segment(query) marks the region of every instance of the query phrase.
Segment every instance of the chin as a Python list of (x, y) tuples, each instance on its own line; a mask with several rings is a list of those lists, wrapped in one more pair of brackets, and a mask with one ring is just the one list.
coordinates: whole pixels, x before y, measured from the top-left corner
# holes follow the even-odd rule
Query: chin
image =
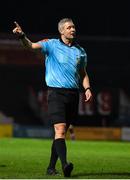
[(71, 40), (75, 39), (75, 36), (71, 36), (70, 39)]

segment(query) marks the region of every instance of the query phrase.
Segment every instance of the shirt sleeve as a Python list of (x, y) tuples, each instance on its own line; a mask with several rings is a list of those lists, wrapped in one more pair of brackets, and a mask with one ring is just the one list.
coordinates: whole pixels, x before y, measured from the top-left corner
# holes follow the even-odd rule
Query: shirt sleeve
[(41, 50), (43, 54), (47, 55), (52, 51), (53, 45), (52, 47), (53, 43), (53, 40), (51, 39), (44, 39), (37, 42), (37, 43), (41, 45), (42, 49)]

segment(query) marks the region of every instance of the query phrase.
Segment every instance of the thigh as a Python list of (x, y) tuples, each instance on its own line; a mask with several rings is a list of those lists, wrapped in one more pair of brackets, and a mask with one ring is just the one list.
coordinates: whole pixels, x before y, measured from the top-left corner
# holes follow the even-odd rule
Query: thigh
[(51, 120), (52, 124), (62, 123), (66, 123), (65, 114), (65, 108), (64, 97), (58, 92), (54, 90), (49, 90), (48, 93), (48, 113)]
[(67, 124), (75, 124), (78, 116), (78, 111), (79, 99), (79, 95), (80, 94), (76, 93), (71, 96), (73, 97), (71, 97), (69, 102), (66, 108), (66, 118)]

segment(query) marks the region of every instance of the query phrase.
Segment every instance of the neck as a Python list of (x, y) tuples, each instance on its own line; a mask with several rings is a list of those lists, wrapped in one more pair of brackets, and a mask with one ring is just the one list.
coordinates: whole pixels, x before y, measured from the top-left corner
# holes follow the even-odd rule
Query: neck
[(73, 39), (68, 39), (62, 36), (61, 37), (62, 40), (66, 45), (71, 46), (73, 42)]

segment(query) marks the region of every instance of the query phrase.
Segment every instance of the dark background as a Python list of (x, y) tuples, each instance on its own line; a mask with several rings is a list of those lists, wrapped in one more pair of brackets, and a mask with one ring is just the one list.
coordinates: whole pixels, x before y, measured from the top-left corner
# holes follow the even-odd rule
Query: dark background
[(71, 17), (74, 21), (77, 27), (78, 34), (82, 35), (91, 36), (95, 35), (98, 36), (111, 36), (130, 37), (130, 20), (129, 22), (130, 13), (129, 8), (130, 4), (129, 0), (100, 0), (96, 1), (92, 0), (68, 1), (69, 0), (63, 1), (56, 0), (52, 1), (45, 1), (41, 0), (33, 1), (9, 1), (6, 0), (1, 2), (0, 10), (0, 32), (11, 32), (13, 27), (13, 22), (17, 20), (27, 33), (57, 34), (57, 24), (60, 19), (64, 17)]
[[(58, 37), (57, 24), (61, 18), (68, 17), (72, 18), (76, 26), (78, 39), (80, 43), (85, 49), (88, 55), (88, 68), (87, 70), (90, 76), (91, 84), (95, 94), (99, 91), (105, 88), (112, 89), (114, 99), (113, 100), (115, 105), (113, 115), (110, 120), (114, 122), (115, 119), (118, 118), (118, 97), (119, 89), (124, 89), (130, 97), (130, 85), (129, 81), (130, 73), (130, 13), (129, 6), (130, 8), (130, 1), (126, 0), (119, 1), (113, 0), (106, 0), (66, 1), (42, 1), (44, 0), (30, 1), (2, 1), (0, 8), (0, 34), (1, 38), (16, 39), (12, 32), (12, 31), (15, 26), (13, 22), (16, 21), (22, 26), (23, 30), (30, 39), (40, 40), (41, 38), (54, 37)], [(11, 65), (9, 63), (5, 65), (0, 65), (0, 79), (1, 83), (0, 98), (1, 99), (0, 108), (4, 113), (15, 117), (16, 122), (24, 123), (26, 122), (30, 123), (34, 118), (32, 113), (28, 108), (26, 102), (28, 91), (27, 87), (31, 85), (33, 86), (36, 92), (43, 86), (43, 69), (42, 65), (33, 65), (29, 66), (24, 64), (18, 65), (15, 64)], [(101, 125), (101, 117), (95, 116), (93, 118), (98, 120), (93, 122), (91, 118), (85, 123), (88, 125)], [(86, 117), (83, 117), (83, 122)]]

